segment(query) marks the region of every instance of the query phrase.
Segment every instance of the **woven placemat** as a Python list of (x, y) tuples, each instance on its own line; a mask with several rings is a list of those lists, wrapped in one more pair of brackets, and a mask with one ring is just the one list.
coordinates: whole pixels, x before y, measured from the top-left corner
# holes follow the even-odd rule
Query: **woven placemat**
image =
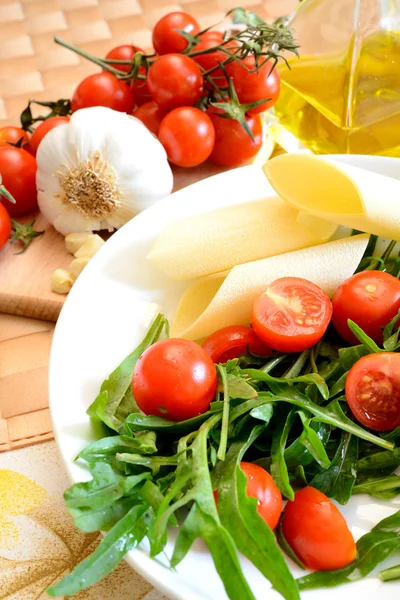
[(297, 0), (250, 0), (244, 3), (239, 0), (186, 0), (179, 2), (169, 0), (0, 0), (0, 125), (17, 124), (21, 112), (30, 99), (51, 100), (70, 97), (79, 81), (86, 76), (98, 70), (96, 66), (82, 59), (70, 51), (55, 44), (52, 37), (56, 33), (66, 40), (92, 53), (103, 56), (114, 46), (125, 43), (134, 43), (144, 48), (151, 47), (151, 28), (162, 15), (174, 10), (186, 10), (196, 17), (203, 28), (219, 22), (230, 8), (240, 5), (252, 10), (264, 18), (271, 20), (290, 11), (297, 4)]

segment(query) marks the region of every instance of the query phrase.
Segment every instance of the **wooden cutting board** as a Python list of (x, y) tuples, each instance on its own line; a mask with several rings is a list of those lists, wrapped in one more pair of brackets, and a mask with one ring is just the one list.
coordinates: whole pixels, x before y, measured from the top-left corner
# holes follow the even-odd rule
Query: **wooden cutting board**
[[(63, 236), (57, 232), (40, 215), (36, 215), (35, 229), (46, 231), (43, 235), (34, 239), (26, 251), (21, 254), (15, 254), (21, 249), (19, 243), (9, 244), (0, 252), (0, 313), (29, 317), (46, 321), (56, 321), (65, 300), (65, 296), (52, 292), (50, 284), (52, 274), (56, 268), (67, 268), (74, 257), (67, 253)], [(174, 192), (190, 184), (224, 171), (214, 165), (207, 163), (193, 169), (185, 169), (175, 168), (174, 173)], [(28, 221), (35, 217), (34, 215), (19, 221)]]

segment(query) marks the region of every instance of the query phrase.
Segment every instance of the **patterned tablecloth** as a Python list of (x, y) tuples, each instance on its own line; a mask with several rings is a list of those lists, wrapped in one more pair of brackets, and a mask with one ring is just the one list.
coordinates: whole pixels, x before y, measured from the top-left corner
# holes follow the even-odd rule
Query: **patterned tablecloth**
[[(52, 435), (47, 396), (47, 364), (53, 324), (0, 314), (0, 600), (44, 600), (47, 596), (44, 590), (89, 554), (99, 542), (100, 534), (85, 534), (77, 530), (63, 505), (62, 495), (69, 483)], [(103, 55), (111, 48), (119, 44), (133, 42), (147, 49), (151, 43), (151, 26), (164, 14), (173, 10), (187, 10), (199, 20), (201, 27), (207, 27), (221, 20), (226, 12), (239, 4), (270, 20), (287, 13), (297, 4), (297, 0), (184, 0), (180, 2), (172, 0), (0, 0), (0, 126), (18, 124), (19, 114), (30, 99), (47, 100), (70, 97), (78, 81), (98, 68), (65, 49), (53, 43), (54, 33), (92, 53)], [(167, 600), (123, 562), (117, 570), (96, 586), (75, 596), (80, 600)]]

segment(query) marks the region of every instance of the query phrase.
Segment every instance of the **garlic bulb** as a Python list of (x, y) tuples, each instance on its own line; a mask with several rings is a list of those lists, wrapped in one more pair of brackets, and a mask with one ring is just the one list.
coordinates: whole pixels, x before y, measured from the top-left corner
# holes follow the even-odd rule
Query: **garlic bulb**
[(80, 110), (73, 114), (69, 122), (52, 129), (40, 143), (37, 154), (37, 182), (39, 207), (44, 216), (61, 234), (107, 229), (111, 231), (120, 227), (138, 213), (172, 192), (173, 177), (164, 148), (139, 120), (132, 116), (103, 107), (92, 107)]

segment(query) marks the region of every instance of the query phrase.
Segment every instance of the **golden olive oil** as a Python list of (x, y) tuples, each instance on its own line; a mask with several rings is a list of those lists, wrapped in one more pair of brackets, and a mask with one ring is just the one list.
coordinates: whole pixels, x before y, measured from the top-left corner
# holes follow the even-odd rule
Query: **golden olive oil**
[(332, 153), (370, 154), (400, 157), (400, 32), (386, 31), (381, 30), (358, 41), (354, 38), (345, 55), (323, 55), (289, 60), (290, 70), (284, 63), (279, 67), (282, 80), (281, 94), (275, 109), (275, 113), (281, 125), (312, 151), (319, 154)]

